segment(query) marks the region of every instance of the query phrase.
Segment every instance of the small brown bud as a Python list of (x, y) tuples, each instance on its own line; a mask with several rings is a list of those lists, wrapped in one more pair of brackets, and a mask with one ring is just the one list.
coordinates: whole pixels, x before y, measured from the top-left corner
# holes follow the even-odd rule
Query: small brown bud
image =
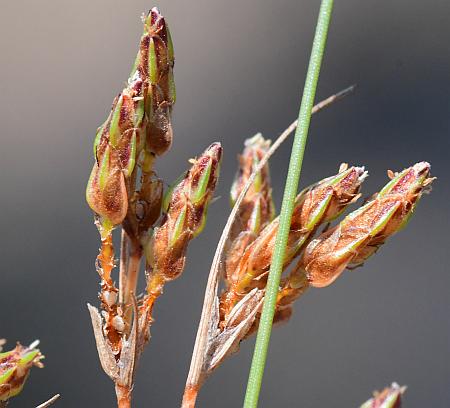
[(131, 77), (138, 76), (143, 81), (143, 94), (147, 119), (146, 132), (146, 149), (159, 156), (165, 153), (171, 146), (173, 135), (171, 121), (171, 113), (172, 107), (175, 102), (175, 87), (173, 77), (174, 55), (172, 41), (166, 20), (155, 6), (144, 20), (144, 32), (141, 39), (140, 48)]
[(95, 163), (88, 182), (86, 193), (86, 199), (91, 209), (101, 216), (108, 220), (114, 225), (120, 224), (126, 216), (128, 205), (128, 197), (125, 182), (125, 177), (119, 165), (119, 161), (115, 152), (110, 153), (110, 149), (107, 148), (99, 163)]

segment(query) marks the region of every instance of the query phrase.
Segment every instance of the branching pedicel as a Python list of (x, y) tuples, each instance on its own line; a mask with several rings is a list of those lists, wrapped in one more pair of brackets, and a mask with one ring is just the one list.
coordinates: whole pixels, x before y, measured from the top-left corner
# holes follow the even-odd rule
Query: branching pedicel
[[(274, 319), (274, 323), (287, 321), (291, 316), (293, 303), (310, 287), (324, 287), (334, 282), (346, 268), (351, 269), (362, 265), (391, 236), (403, 228), (411, 217), (418, 201), (434, 179), (429, 177), (430, 165), (425, 162), (420, 162), (398, 173), (388, 172), (391, 181), (364, 205), (344, 218), (338, 225), (330, 229), (328, 224), (359, 198), (361, 184), (368, 174), (363, 167), (349, 167), (345, 164), (341, 165), (338, 174), (327, 178), (303, 190), (296, 199), (285, 256), (285, 276), (280, 285)], [(183, 401), (183, 408), (194, 407), (197, 393), (205, 379), (229, 356), (238, 350), (239, 343), (257, 330), (278, 223), (278, 218), (273, 219), (273, 213), (269, 168), (266, 164), (257, 176), (242, 202), (225, 248), (224, 257), (224, 291), (216, 301), (208, 332), (203, 356), (199, 359), (202, 363), (201, 371), (197, 376), (189, 375)], [(232, 206), (243, 189), (253, 172), (268, 150), (270, 142), (258, 135), (246, 141), (243, 153), (240, 157), (238, 173), (231, 190), (231, 202)], [(321, 225), (325, 225), (325, 231), (314, 239), (314, 235)], [(297, 257), (297, 263), (288, 271), (290, 266)]]
[[(98, 129), (94, 144), (95, 163), (87, 186), (86, 198), (95, 215), (95, 222), (101, 235), (101, 247), (96, 266), (101, 279), (100, 297), (102, 312), (89, 305), (99, 356), (103, 369), (115, 383), (119, 407), (129, 407), (136, 363), (149, 337), (154, 302), (161, 293), (166, 282), (177, 278), (183, 271), (188, 243), (201, 232), (206, 220), (207, 210), (217, 183), (222, 149), (219, 143), (212, 144), (205, 152), (192, 162), (192, 167), (163, 199), (163, 184), (154, 171), (154, 161), (170, 148), (172, 141), (171, 110), (175, 100), (175, 89), (173, 77), (174, 55), (172, 42), (166, 20), (155, 7), (144, 19), (144, 32), (140, 42), (140, 48), (126, 88), (115, 98), (110, 115), (103, 125)], [(112, 234), (116, 226), (122, 226), (119, 280), (118, 288), (111, 274), (116, 264)], [(136, 298), (138, 276), (142, 260), (145, 264), (147, 287), (144, 296)]]

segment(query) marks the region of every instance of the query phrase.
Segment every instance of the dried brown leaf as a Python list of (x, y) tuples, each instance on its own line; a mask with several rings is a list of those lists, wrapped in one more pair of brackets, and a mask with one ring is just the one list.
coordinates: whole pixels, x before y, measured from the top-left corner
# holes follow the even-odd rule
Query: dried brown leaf
[(115, 382), (119, 379), (119, 369), (113, 352), (107, 341), (104, 336), (102, 327), (103, 321), (98, 309), (88, 304), (88, 307), (91, 318), (97, 349), (102, 367), (106, 374)]
[(244, 339), (252, 326), (259, 311), (262, 305), (264, 292), (255, 288), (251, 291), (235, 306), (230, 314), (225, 327), (210, 343), (209, 347), (213, 352), (207, 352), (211, 356), (207, 368), (208, 374), (215, 369), (224, 359), (238, 350), (240, 342)]

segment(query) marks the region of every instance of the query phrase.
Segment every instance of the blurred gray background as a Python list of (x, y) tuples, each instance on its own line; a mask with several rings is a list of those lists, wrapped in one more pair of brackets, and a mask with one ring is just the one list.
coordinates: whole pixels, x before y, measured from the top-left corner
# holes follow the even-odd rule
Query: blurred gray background
[[(450, 377), (449, 214), (448, 166), (450, 109), (450, 4), (446, 1), (347, 1), (336, 2), (316, 100), (356, 82), (359, 86), (355, 94), (313, 118), (301, 182), (303, 186), (334, 173), (342, 161), (366, 165), (370, 174), (363, 191), (368, 196), (386, 182), (386, 169), (399, 170), (418, 160), (430, 160), (436, 180), (433, 193), (424, 198), (408, 228), (392, 239), (364, 268), (345, 273), (332, 287), (311, 291), (298, 302), (291, 322), (273, 332), (260, 407), (356, 407), (370, 396), (372, 391), (394, 381), (408, 385), (406, 407), (450, 407)], [(39, 337), (46, 360), (46, 369), (35, 369), (26, 388), (10, 407), (33, 407), (57, 392), (63, 395), (57, 407), (114, 407), (114, 388), (99, 366), (86, 303), (97, 303), (98, 280), (94, 267), (99, 241), (83, 191), (93, 162), (92, 145), (95, 129), (105, 120), (114, 96), (122, 89), (135, 57), (142, 28), (139, 15), (156, 4), (146, 1), (22, 1), (3, 1), (0, 17), (0, 127), (1, 245), (0, 336), (27, 343)], [(167, 1), (156, 2), (172, 27), (176, 54), (175, 70), (178, 98), (174, 113), (175, 138), (172, 151), (157, 163), (158, 173), (170, 182), (187, 167), (187, 161), (214, 140), (222, 141), (225, 151), (217, 202), (211, 207), (207, 229), (190, 247), (187, 268), (180, 279), (168, 285), (157, 306), (152, 340), (139, 366), (134, 396), (135, 407), (178, 407), (189, 364), (211, 258), (229, 210), (227, 195), (243, 140), (258, 131), (274, 139), (297, 115), (318, 10), (319, 1)], [(242, 404), (254, 340), (244, 344), (239, 355), (227, 361), (206, 384), (199, 398), (198, 407), (238, 407)], [(290, 149), (288, 142), (271, 161), (275, 196), (279, 207)]]

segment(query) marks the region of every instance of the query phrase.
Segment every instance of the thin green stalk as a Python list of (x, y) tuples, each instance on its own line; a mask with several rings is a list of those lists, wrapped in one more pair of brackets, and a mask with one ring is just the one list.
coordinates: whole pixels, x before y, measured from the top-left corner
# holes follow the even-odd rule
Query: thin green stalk
[(333, 0), (322, 0), (305, 83), (303, 95), (299, 112), (298, 123), (293, 143), (279, 221), (279, 228), (276, 239), (260, 322), (248, 382), (244, 404), (244, 408), (253, 408), (257, 407), (270, 338), (277, 297), (285, 252), (287, 244), (295, 198), (297, 193), (305, 147), (308, 133), (312, 109), (322, 60), (333, 6)]

